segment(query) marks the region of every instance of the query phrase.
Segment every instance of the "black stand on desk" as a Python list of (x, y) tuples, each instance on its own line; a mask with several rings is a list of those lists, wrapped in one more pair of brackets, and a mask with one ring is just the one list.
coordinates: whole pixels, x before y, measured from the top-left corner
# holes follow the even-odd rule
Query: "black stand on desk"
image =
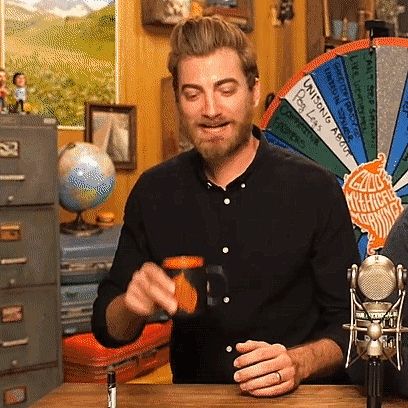
[(382, 403), (383, 387), (383, 365), (381, 359), (378, 357), (370, 357), (367, 362), (366, 382), (367, 390), (367, 408), (381, 408)]

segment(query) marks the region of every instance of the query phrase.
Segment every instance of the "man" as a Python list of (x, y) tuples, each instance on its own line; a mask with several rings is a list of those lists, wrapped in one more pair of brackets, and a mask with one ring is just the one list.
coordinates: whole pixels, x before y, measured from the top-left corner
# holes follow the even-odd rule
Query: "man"
[(244, 391), (256, 396), (275, 396), (291, 391), (302, 381), (333, 374), (342, 367), (347, 335), (340, 326), (349, 320), (346, 269), (359, 259), (347, 207), (341, 190), (334, 176), (303, 158), (269, 145), (259, 130), (251, 124), (261, 95), (255, 55), (249, 41), (239, 28), (216, 17), (203, 17), (182, 21), (173, 30), (168, 66), (171, 73), (182, 127), (195, 148), (149, 170), (140, 177), (127, 201), (123, 227), (117, 251), (109, 277), (100, 285), (99, 294), (94, 306), (93, 330), (99, 341), (108, 346), (117, 346), (133, 340), (139, 335), (148, 317), (160, 307), (173, 316), (176, 311), (175, 286), (160, 266), (166, 257), (178, 255), (202, 255), (208, 264), (221, 265), (228, 279), (229, 293), (222, 303), (211, 308), (202, 316), (186, 319), (174, 318), (171, 346), (171, 364), (174, 382), (219, 383), (237, 382)]
[(408, 208), (407, 206), (399, 216), (393, 225), (387, 237), (384, 247), (381, 252), (381, 254), (387, 256), (396, 265), (401, 264), (404, 268), (408, 268)]
[[(406, 207), (396, 220), (389, 232), (384, 245), (380, 253), (391, 260), (395, 266), (401, 264), (406, 270), (408, 267), (408, 207)], [(408, 334), (403, 332), (400, 345), (403, 365), (400, 372), (389, 362), (386, 359), (383, 364), (384, 369), (383, 378), (383, 387), (385, 393), (398, 394), (408, 398), (408, 353), (407, 340)], [(361, 359), (352, 365), (348, 371), (349, 378), (354, 383), (359, 383), (363, 384), (366, 380), (366, 375), (367, 361)], [(406, 298), (402, 312), (402, 325), (408, 327), (408, 304)], [(397, 290), (396, 287), (394, 291), (386, 301), (394, 303), (397, 299)], [(395, 362), (396, 355), (392, 358)]]
[[(389, 258), (396, 267), (399, 263), (406, 269), (408, 269), (408, 207), (406, 207), (396, 220), (389, 233), (383, 248), (381, 254)], [(408, 351), (407, 342), (408, 334), (403, 334), (401, 344), (403, 364), (401, 372), (397, 371), (391, 364), (385, 363), (384, 389), (396, 392), (408, 398)], [(408, 303), (405, 298), (404, 308), (402, 313), (403, 319), (403, 325), (407, 328), (408, 322)], [(395, 302), (396, 298), (391, 299)]]

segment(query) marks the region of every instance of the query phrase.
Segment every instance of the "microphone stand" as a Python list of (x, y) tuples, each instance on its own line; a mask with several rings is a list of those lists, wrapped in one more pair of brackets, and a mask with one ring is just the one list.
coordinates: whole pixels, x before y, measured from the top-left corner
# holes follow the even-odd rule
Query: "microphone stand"
[(367, 395), (367, 408), (381, 408), (382, 403), (383, 389), (383, 366), (381, 358), (377, 356), (373, 356), (368, 358), (367, 365), (366, 377)]

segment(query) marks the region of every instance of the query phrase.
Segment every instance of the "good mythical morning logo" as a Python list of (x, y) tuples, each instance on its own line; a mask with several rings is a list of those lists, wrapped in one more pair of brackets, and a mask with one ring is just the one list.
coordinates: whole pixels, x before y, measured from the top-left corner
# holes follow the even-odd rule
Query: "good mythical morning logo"
[(345, 175), (343, 189), (349, 209), (353, 223), (363, 231), (368, 233), (368, 238), (367, 253), (370, 255), (374, 254), (376, 250), (382, 248), (386, 238), (394, 222), (403, 209), (401, 200), (396, 194), (393, 188), (391, 178), (385, 170), (386, 159), (384, 154), (380, 153), (377, 159), (370, 162), (364, 163), (355, 168), (349, 175)]

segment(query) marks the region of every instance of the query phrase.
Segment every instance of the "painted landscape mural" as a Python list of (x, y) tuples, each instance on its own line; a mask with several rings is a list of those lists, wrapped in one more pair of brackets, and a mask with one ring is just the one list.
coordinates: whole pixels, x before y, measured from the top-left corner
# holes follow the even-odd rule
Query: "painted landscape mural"
[(84, 102), (89, 101), (101, 103), (114, 103), (116, 98), (115, 79), (115, 0), (5, 0), (5, 68), (7, 73), (9, 90), (8, 102), (12, 105), (14, 96), (13, 73), (22, 72), (27, 76), (28, 109), (35, 113), (55, 116), (61, 126), (84, 126)]

